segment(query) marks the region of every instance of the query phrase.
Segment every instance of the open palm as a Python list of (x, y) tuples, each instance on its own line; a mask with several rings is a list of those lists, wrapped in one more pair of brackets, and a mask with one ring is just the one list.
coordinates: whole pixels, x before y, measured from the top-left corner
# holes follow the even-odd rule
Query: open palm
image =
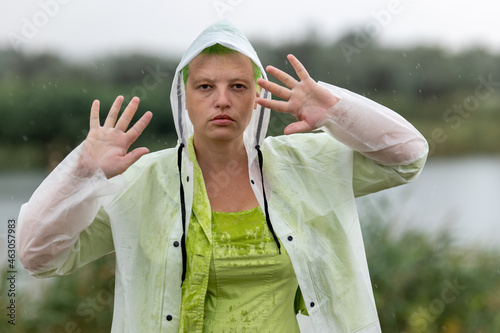
[(338, 98), (331, 94), (326, 88), (322, 87), (311, 78), (304, 66), (300, 63), (296, 57), (292, 55), (288, 55), (288, 59), (295, 70), (300, 81), (298, 81), (288, 74), (272, 66), (267, 66), (266, 71), (282, 82), (286, 87), (281, 86), (277, 84), (260, 78), (257, 83), (263, 88), (286, 101), (268, 100), (263, 98), (259, 98), (255, 101), (263, 106), (279, 112), (291, 113), (299, 120), (289, 125), (285, 128), (285, 134), (289, 134), (310, 131), (315, 129), (323, 125), (327, 118), (327, 111), (338, 102)]
[(96, 99), (92, 105), (90, 119), (90, 130), (83, 144), (83, 154), (91, 158), (104, 172), (108, 179), (122, 173), (142, 156), (148, 153), (148, 149), (143, 147), (135, 149), (127, 153), (130, 146), (138, 138), (149, 123), (152, 117), (152, 113), (148, 111), (129, 129), (127, 129), (139, 105), (139, 98), (134, 97), (125, 109), (118, 120), (118, 115), (124, 98), (120, 95), (114, 102), (108, 114), (103, 126), (100, 125), (99, 114), (100, 102)]

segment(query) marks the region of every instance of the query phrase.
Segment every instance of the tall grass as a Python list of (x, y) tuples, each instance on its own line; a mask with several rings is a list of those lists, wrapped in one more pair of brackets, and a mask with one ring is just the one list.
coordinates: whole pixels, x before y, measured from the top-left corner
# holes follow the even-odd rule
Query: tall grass
[(432, 234), (414, 230), (395, 233), (389, 221), (385, 220), (384, 210), (372, 209), (371, 214), (364, 217), (366, 224), (364, 231), (365, 244), (375, 297), (383, 332), (404, 332), (408, 333), (435, 332), (458, 333), (458, 332), (479, 333), (500, 332), (500, 251), (477, 248), (457, 247), (446, 231)]

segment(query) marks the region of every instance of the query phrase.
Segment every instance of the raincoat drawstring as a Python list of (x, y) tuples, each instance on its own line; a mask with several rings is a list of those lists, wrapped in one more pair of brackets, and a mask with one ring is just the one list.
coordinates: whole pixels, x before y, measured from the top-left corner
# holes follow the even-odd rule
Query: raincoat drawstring
[(178, 150), (178, 165), (180, 185), (180, 190), (181, 212), (183, 233), (181, 239), (182, 263), (182, 265), (181, 288), (186, 276), (187, 264), (187, 256), (185, 239), (186, 237), (186, 211), (184, 191), (182, 179), (182, 151), (184, 147), (184, 143), (180, 143)]
[(266, 195), (264, 186), (263, 169), (263, 157), (262, 153), (260, 149), (260, 145), (256, 145), (256, 149), (258, 154), (259, 166), (261, 176), (264, 205), (266, 220), (268, 227), (270, 230), (277, 245), (279, 252), (280, 255), (281, 253), (281, 246), (279, 240), (276, 235), (270, 220)]

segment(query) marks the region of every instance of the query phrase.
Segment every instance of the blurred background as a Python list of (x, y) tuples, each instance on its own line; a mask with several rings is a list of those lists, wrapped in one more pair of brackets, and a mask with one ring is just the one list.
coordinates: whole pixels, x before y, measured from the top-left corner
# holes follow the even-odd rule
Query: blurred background
[[(171, 115), (169, 95), (173, 73), (182, 53), (206, 26), (222, 18), (232, 20), (250, 39), (265, 65), (271, 64), (292, 73), (285, 56), (292, 52), (303, 62), (313, 78), (346, 88), (386, 105), (404, 116), (424, 134), (431, 147), (427, 165), (416, 183), (357, 199), (377, 306), (383, 332), (500, 332), (500, 254), (499, 249), (500, 219), (496, 211), (500, 190), (500, 24), (498, 17), (500, 2), (486, 0), (430, 1), (401, 0), (305, 1), (220, 0), (166, 1), (29, 0), (18, 2), (0, 1), (0, 217), (0, 268), (3, 276), (0, 285), (0, 332), (109, 332), (112, 318), (114, 259), (112, 254), (68, 277), (40, 280), (28, 276), (17, 259), (9, 258), (8, 245), (9, 220), (16, 220), (20, 209), (47, 174), (86, 137), (90, 105), (95, 98), (101, 100), (101, 116), (105, 115), (116, 95), (141, 97), (140, 111), (153, 110), (154, 119), (135, 146), (145, 145), (153, 151), (176, 145), (176, 137)], [(273, 113), (269, 135), (280, 135), (291, 118)], [(8, 307), (14, 298), (16, 304), (14, 325)], [(300, 317), (303, 332), (311, 332), (306, 317)]]

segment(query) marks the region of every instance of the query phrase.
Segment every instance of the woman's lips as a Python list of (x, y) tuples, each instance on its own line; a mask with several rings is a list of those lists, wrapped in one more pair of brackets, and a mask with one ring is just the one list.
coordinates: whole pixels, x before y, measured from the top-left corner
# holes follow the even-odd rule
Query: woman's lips
[(229, 116), (224, 114), (222, 114), (214, 117), (211, 121), (213, 124), (218, 125), (227, 125), (235, 121)]

